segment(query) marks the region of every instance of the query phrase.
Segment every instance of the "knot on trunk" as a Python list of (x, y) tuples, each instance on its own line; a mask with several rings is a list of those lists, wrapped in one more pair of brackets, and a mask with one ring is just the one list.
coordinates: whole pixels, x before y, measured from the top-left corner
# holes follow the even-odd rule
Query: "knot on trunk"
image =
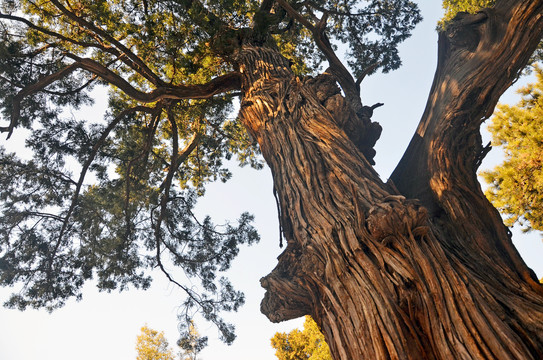
[(307, 271), (323, 273), (324, 265), (316, 256), (308, 256), (309, 252), (304, 252), (294, 247), (293, 243), (289, 243), (286, 249), (278, 258), (278, 264), (271, 273), (260, 280), (261, 286), (267, 290), (261, 303), (261, 311), (271, 322), (279, 322), (292, 319), (309, 314), (312, 308), (311, 294), (306, 283), (307, 276), (305, 275)]
[(459, 12), (449, 25), (446, 26), (446, 35), (453, 49), (463, 49), (469, 52), (475, 51), (478, 46), (481, 39), (481, 32), (478, 27), (490, 18), (491, 9), (485, 9), (474, 14), (472, 14), (465, 12)]
[(370, 208), (367, 220), (367, 227), (372, 236), (386, 245), (389, 245), (397, 239), (403, 237), (413, 237), (418, 238), (426, 235), (429, 231), (427, 210), (416, 200), (408, 200), (404, 197), (399, 195), (392, 195), (385, 198), (382, 202), (375, 205)]
[(376, 153), (373, 148), (380, 136), (382, 129), (379, 123), (370, 121), (374, 109), (382, 105), (380, 103), (373, 106), (364, 106), (355, 113), (354, 108), (342, 95), (334, 76), (327, 73), (323, 73), (314, 78), (307, 78), (305, 84), (312, 87), (320, 104), (324, 106), (331, 114), (335, 122), (345, 133), (371, 164), (375, 164), (373, 159)]

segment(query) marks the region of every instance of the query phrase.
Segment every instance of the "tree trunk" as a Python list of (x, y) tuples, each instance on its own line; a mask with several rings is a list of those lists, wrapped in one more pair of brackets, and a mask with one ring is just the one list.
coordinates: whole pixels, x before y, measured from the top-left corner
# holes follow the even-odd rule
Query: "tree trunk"
[(360, 118), (342, 96), (329, 75), (301, 79), (293, 75), (286, 60), (273, 49), (246, 45), (237, 55), (244, 93), (240, 113), (246, 127), (257, 141), (272, 172), (280, 206), (280, 219), (287, 245), (274, 272), (261, 280), (267, 292), (262, 303), (262, 312), (275, 322), (310, 314), (321, 327), (335, 359), (543, 359), (543, 290), (514, 248), (497, 212), (484, 197), (475, 175), (482, 149), (479, 130), (482, 119), (490, 115), (500, 95), (516, 78), (543, 34), (543, 0), (498, 2), (495, 8), (475, 15), (465, 15), (440, 36), (438, 68), (426, 110), (414, 138), (392, 177), (394, 183), (385, 184), (378, 177), (354, 139), (367, 139), (371, 126), (362, 126), (360, 134), (345, 134), (355, 124), (367, 124), (368, 118)]

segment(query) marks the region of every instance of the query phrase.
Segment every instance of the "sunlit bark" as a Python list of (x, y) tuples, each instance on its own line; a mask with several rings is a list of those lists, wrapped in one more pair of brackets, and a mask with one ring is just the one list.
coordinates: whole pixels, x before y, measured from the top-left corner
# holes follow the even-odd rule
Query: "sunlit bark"
[(274, 183), (280, 202), (281, 222), (288, 244), (273, 272), (261, 281), (267, 292), (261, 309), (273, 322), (310, 314), (321, 326), (336, 359), (459, 359), (482, 358), (511, 359), (538, 359), (543, 357), (543, 301), (541, 287), (516, 252), (497, 212), (482, 195), (475, 174), (482, 148), (478, 130), (483, 117), (490, 115), (498, 98), (515, 79), (541, 37), (543, 1), (502, 1), (493, 9), (471, 16), (465, 16), (440, 37), (439, 65), (428, 105), (416, 135), (389, 184), (383, 183), (354, 143), (351, 124), (356, 123), (356, 114), (325, 74), (315, 78), (298, 78), (292, 74), (285, 59), (272, 49), (245, 46), (237, 55), (244, 94), (241, 106), (242, 120), (260, 146), (274, 177)]

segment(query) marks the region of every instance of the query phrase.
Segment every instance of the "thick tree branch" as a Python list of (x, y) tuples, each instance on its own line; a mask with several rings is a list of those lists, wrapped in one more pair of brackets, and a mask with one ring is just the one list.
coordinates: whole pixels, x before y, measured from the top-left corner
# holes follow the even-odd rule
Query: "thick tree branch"
[(183, 149), (179, 152), (179, 136), (177, 126), (175, 122), (175, 116), (170, 109), (168, 112), (168, 118), (172, 128), (173, 147), (172, 156), (169, 166), (168, 174), (167, 176), (159, 187), (159, 189), (164, 190), (164, 195), (166, 203), (169, 199), (169, 193), (173, 177), (178, 170), (181, 164), (187, 160), (187, 159), (194, 150), (200, 141), (202, 134), (198, 131), (196, 131)]
[(119, 41), (117, 40), (106, 31), (72, 12), (65, 7), (57, 0), (51, 0), (51, 3), (55, 5), (60, 11), (73, 21), (109, 42), (114, 46), (132, 61), (134, 65), (133, 67), (149, 81), (156, 86), (164, 85), (164, 83), (142, 60)]
[(312, 34), (316, 44), (325, 56), (330, 65), (329, 70), (336, 78), (345, 93), (346, 98), (356, 113), (362, 109), (362, 103), (360, 99), (359, 86), (348, 70), (336, 54), (325, 32), (328, 13), (324, 11), (323, 15), (315, 25), (305, 18), (297, 11), (285, 0), (277, 0), (278, 3), (295, 19), (308, 29)]
[(126, 232), (125, 233), (125, 239), (129, 239), (132, 231), (130, 226), (131, 220), (130, 205), (132, 167), (137, 164), (146, 164), (150, 153), (152, 149), (153, 141), (155, 137), (156, 131), (160, 122), (162, 111), (164, 107), (163, 103), (159, 102), (153, 110), (151, 114), (152, 115), (150, 123), (147, 128), (148, 132), (141, 150), (137, 155), (129, 160), (126, 167), (125, 184), (125, 199), (124, 203), (125, 219)]
[(91, 59), (72, 56), (79, 65), (79, 67), (92, 73), (120, 89), (127, 95), (135, 100), (145, 103), (150, 103), (166, 99), (178, 100), (185, 99), (206, 99), (218, 94), (233, 90), (239, 90), (240, 86), (239, 77), (238, 73), (231, 73), (215, 78), (206, 84), (190, 85), (164, 85), (148, 93), (138, 90), (120, 76), (101, 64)]
[(41, 79), (37, 82), (24, 88), (15, 95), (13, 102), (12, 117), (9, 126), (5, 127), (0, 127), (0, 132), (8, 132), (8, 138), (10, 137), (18, 122), (20, 115), (21, 107), (20, 109), (21, 102), (25, 97), (42, 90), (50, 84), (67, 76), (78, 69), (83, 69), (99, 77), (105, 81), (117, 87), (134, 100), (144, 103), (151, 103), (167, 99), (177, 100), (186, 99), (205, 99), (210, 98), (217, 94), (240, 89), (240, 78), (238, 73), (234, 72), (218, 77), (205, 84), (185, 85), (166, 85), (147, 93), (134, 88), (130, 83), (114, 72), (105, 66), (91, 59), (85, 58), (81, 58), (71, 54), (66, 54), (76, 61), (57, 72)]
[[(476, 169), (483, 149), (479, 129), (483, 121), (490, 116), (501, 94), (516, 80), (543, 36), (543, 0), (524, 1), (498, 0), (494, 8), (486, 9), (476, 15), (460, 14), (439, 38), (438, 66), (427, 105), (414, 137), (391, 178), (403, 195), (421, 200), (436, 218), (449, 217), (453, 223), (465, 224), (465, 239), (458, 246), (475, 247), (488, 254), (497, 253), (510, 260), (509, 266), (518, 271), (524, 279), (532, 284), (538, 292), (542, 289), (532, 278), (510, 241), (507, 232), (497, 212), (484, 197), (476, 176)], [(474, 219), (472, 214), (483, 214)]]

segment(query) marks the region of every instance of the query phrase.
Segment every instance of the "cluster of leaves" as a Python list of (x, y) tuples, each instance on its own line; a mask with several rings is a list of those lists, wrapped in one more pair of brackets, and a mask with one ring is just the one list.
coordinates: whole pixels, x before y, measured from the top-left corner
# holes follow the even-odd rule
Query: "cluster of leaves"
[(272, 347), (276, 350), (276, 357), (280, 360), (332, 360), (331, 354), (328, 346), (325, 341), (324, 336), (319, 329), (317, 324), (310, 316), (306, 316), (302, 331), (296, 329), (288, 333), (276, 333), (271, 340)]
[[(308, 71), (314, 70), (325, 57), (317, 48), (313, 33), (303, 26), (304, 21), (315, 26), (325, 18), (326, 26), (323, 30), (331, 40), (340, 42), (347, 45), (349, 50), (347, 54), (348, 62), (356, 78), (374, 72), (379, 68), (386, 72), (396, 69), (402, 64), (398, 54), (397, 46), (409, 36), (415, 25), (422, 20), (418, 7), (413, 1), (405, 0), (346, 0), (337, 1), (317, 0), (313, 1), (292, 1), (291, 5), (303, 20), (293, 23), (297, 18), (288, 12), (278, 27), (285, 31), (276, 31), (282, 34), (276, 37), (280, 47), (287, 58), (291, 59), (297, 69)], [(321, 18), (317, 17), (320, 13)]]
[(331, 35), (349, 45), (348, 62), (357, 77), (366, 72), (371, 73), (376, 70), (367, 70), (380, 68), (385, 72), (396, 69), (402, 64), (397, 49), (399, 44), (409, 37), (416, 24), (422, 20), (418, 7), (413, 1), (407, 0), (386, 1), (380, 0), (365, 1), (362, 6), (360, 1), (336, 1), (329, 5), (331, 9), (330, 14), (333, 24), (330, 28)]
[[(135, 360), (174, 360), (176, 357), (173, 350), (170, 346), (163, 332), (159, 332), (146, 326), (142, 326), (140, 335), (137, 336), (136, 345), (137, 356)], [(207, 337), (201, 337), (192, 319), (189, 319), (186, 324), (181, 333), (181, 337), (176, 344), (181, 350), (179, 354), (181, 360), (197, 360), (197, 355), (207, 344)]]
[(541, 206), (543, 202), (543, 70), (536, 65), (535, 70), (537, 82), (522, 88), (518, 91), (522, 96), (522, 100), (515, 106), (499, 105), (498, 110), (494, 115), (489, 129), (493, 137), (493, 145), (503, 147), (505, 154), (504, 162), (491, 171), (482, 172), (482, 177), (491, 185), (485, 193), (491, 202), (496, 206), (501, 213), (507, 216), (506, 225), (511, 226), (517, 223), (523, 226), (524, 232), (533, 229), (543, 231), (543, 210)]
[(158, 332), (146, 326), (141, 328), (141, 334), (137, 336), (136, 347), (137, 355), (136, 360), (174, 360), (175, 356), (166, 339), (163, 332)]
[[(21, 291), (10, 299), (6, 305), (23, 309), (28, 306), (54, 308), (62, 305), (68, 297), (81, 297), (80, 289), (85, 281), (94, 277), (101, 290), (126, 289), (129, 284), (146, 289), (151, 282), (144, 269), (159, 267), (164, 270), (161, 254), (170, 254), (166, 264), (172, 263), (182, 268), (187, 276), (200, 279), (201, 293), (182, 286), (188, 293), (187, 306), (199, 305), (206, 318), (219, 324), (225, 331), (230, 329), (217, 317), (220, 310), (236, 310), (243, 302), (243, 294), (234, 290), (227, 280), (215, 275), (228, 269), (241, 244), (251, 244), (259, 239), (249, 214), (242, 214), (237, 225), (215, 226), (209, 217), (199, 220), (193, 212), (197, 197), (203, 193), (205, 184), (218, 178), (226, 181), (231, 175), (222, 165), (222, 159), (236, 152), (236, 134), (228, 134), (232, 130), (220, 125), (221, 112), (203, 117), (201, 123), (188, 123), (186, 127), (198, 126), (197, 137), (186, 140), (188, 149), (183, 152), (175, 144), (183, 138), (183, 121), (179, 115), (169, 123), (163, 119), (164, 109), (150, 108), (151, 114), (116, 115), (107, 126), (96, 124), (89, 126), (82, 120), (55, 118), (54, 123), (49, 119), (40, 118), (40, 126), (32, 131), (25, 144), (33, 151), (33, 159), (24, 161), (3, 149), (0, 153), (0, 197), (2, 201), (0, 279), (3, 285), (25, 284)], [(178, 104), (168, 111), (188, 115), (191, 109), (177, 110)], [(82, 168), (78, 177), (74, 177), (71, 169)], [(91, 185), (85, 181), (92, 176), (96, 181)], [(172, 134), (172, 123), (177, 127), (176, 134)], [(112, 130), (111, 122), (118, 125)]]

